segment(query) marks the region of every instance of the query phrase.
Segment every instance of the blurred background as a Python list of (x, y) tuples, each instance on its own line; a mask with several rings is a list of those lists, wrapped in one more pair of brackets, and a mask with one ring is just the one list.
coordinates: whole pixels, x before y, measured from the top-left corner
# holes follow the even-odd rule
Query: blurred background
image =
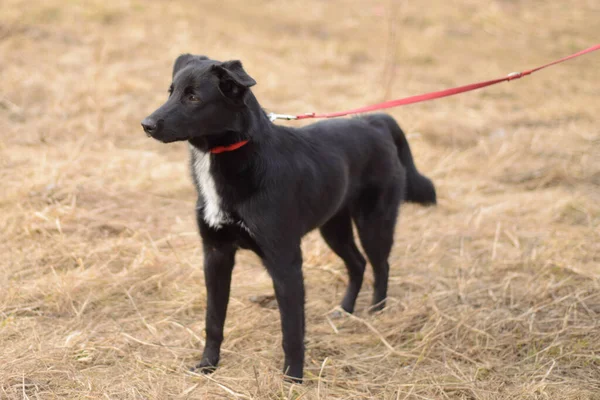
[[(388, 309), (372, 317), (365, 312), (373, 288), (369, 270), (354, 316), (332, 321), (327, 315), (342, 298), (346, 279), (345, 268), (315, 233), (303, 241), (307, 295), (307, 383), (302, 386), (283, 384), (279, 370), (282, 358), (279, 318), (268, 276), (253, 254), (240, 253), (236, 267), (220, 370), (208, 378), (185, 372), (202, 355), (205, 298), (201, 251), (194, 221), (195, 194), (189, 176), (185, 143), (165, 145), (147, 138), (138, 123), (166, 99), (174, 60), (181, 53), (203, 54), (218, 60), (239, 59), (258, 83), (252, 90), (265, 109), (279, 113), (330, 112), (502, 76), (514, 71), (535, 67), (595, 44), (600, 36), (600, 4), (596, 1), (455, 0), (185, 1), (40, 1), (0, 0), (0, 349), (0, 398), (179, 398), (408, 399), (595, 398), (600, 391), (600, 207), (599, 54), (593, 53), (520, 80), (445, 99), (389, 110), (407, 133), (419, 169), (437, 184), (439, 204), (435, 209), (403, 205), (392, 258)], [(277, 122), (298, 127), (304, 122)]]

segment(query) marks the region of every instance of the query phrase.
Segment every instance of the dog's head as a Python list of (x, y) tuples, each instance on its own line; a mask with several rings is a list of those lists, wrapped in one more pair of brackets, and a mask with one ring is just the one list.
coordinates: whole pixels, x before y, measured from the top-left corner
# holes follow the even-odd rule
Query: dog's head
[(251, 86), (256, 84), (255, 80), (245, 72), (239, 60), (221, 62), (202, 56), (184, 54), (177, 58), (173, 68), (172, 83), (169, 89), (169, 98), (163, 105), (142, 121), (142, 127), (149, 136), (166, 143), (177, 141), (188, 140), (231, 131), (238, 131), (242, 128), (243, 120), (241, 111), (245, 108)]

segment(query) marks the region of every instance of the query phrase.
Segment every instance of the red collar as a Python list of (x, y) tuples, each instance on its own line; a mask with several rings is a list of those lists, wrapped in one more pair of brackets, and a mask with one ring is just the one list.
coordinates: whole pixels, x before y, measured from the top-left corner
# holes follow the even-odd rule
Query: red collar
[(215, 154), (219, 154), (224, 152), (228, 152), (236, 150), (247, 144), (250, 140), (245, 140), (225, 146), (218, 146), (211, 149), (210, 150), (211, 153)]

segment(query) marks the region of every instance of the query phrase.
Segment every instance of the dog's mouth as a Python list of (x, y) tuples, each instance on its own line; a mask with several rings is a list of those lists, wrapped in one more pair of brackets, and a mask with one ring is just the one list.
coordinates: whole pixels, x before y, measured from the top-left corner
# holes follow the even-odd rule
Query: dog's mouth
[(172, 136), (160, 137), (156, 137), (149, 135), (154, 138), (154, 139), (166, 144), (180, 141), (186, 141), (192, 139), (189, 137), (178, 137)]
[(186, 136), (178, 135), (171, 131), (164, 131), (156, 133), (150, 133), (146, 132), (146, 136), (154, 139), (159, 141), (163, 143), (170, 143), (180, 141), (186, 141), (191, 139), (191, 136)]

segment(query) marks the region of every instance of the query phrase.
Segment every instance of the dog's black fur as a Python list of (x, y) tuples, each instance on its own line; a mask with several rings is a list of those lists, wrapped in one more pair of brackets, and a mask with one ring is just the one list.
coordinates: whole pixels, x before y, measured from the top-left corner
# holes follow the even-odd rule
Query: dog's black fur
[[(389, 269), (388, 260), (400, 203), (404, 200), (427, 204), (436, 204), (436, 194), (432, 182), (417, 171), (405, 135), (392, 117), (382, 114), (350, 119), (327, 120), (298, 129), (274, 125), (269, 119), (250, 90), (255, 82), (244, 70), (239, 61), (217, 62), (206, 57), (186, 54), (176, 58), (169, 100), (141, 123), (149, 135), (165, 143), (186, 140), (190, 143), (193, 177), (198, 193), (196, 213), (204, 251), (204, 269), (207, 289), (206, 344), (198, 369), (211, 372), (218, 364), (236, 251), (240, 248), (250, 249), (260, 256), (272, 278), (281, 318), (285, 358), (284, 372), (294, 380), (301, 381), (303, 375), (305, 323), (301, 239), (307, 232), (319, 227), (323, 237), (332, 250), (344, 260), (349, 276), (349, 282), (341, 307), (351, 313), (361, 286), (366, 264), (353, 239), (352, 220), (356, 225), (361, 242), (374, 271), (375, 282), (371, 310), (381, 310), (385, 305)], [(215, 154), (208, 152), (215, 147), (232, 144), (249, 139), (246, 145), (234, 151)]]

